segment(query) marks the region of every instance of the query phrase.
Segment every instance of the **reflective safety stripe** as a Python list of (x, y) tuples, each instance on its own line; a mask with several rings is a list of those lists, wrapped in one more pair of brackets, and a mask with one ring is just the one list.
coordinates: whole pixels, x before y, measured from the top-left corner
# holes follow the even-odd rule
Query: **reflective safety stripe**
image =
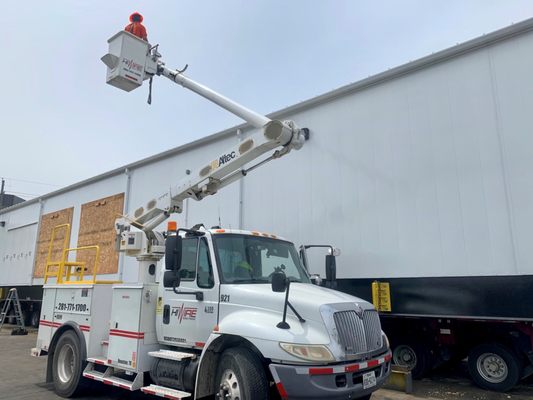
[(279, 393), (282, 400), (288, 400), (288, 395), (286, 391), (281, 382), (275, 383)]
[[(60, 323), (44, 320), (40, 320), (39, 324), (43, 326), (54, 328), (58, 328), (64, 324)], [(79, 325), (80, 330), (84, 332), (90, 332), (91, 328), (90, 326), (84, 325)]]
[(108, 332), (110, 336), (115, 336), (128, 338), (137, 339), (143, 339), (144, 337), (144, 332), (137, 332), (114, 329), (112, 329)]
[(297, 374), (320, 375), (328, 375), (332, 374), (341, 373), (355, 372), (371, 368), (373, 368), (390, 361), (392, 357), (390, 352), (385, 355), (385, 356), (375, 359), (363, 362), (346, 365), (337, 366), (329, 367), (312, 367), (310, 368), (306, 367), (296, 368)]

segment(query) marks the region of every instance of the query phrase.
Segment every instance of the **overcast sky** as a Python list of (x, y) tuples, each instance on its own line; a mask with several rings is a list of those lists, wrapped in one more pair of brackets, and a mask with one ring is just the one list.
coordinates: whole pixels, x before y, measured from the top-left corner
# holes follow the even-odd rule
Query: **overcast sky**
[(167, 1), (103, 0), (24, 1), (2, 3), (2, 36), (0, 40), (2, 88), (0, 99), (0, 177), (7, 177), (7, 192), (31, 198), (238, 124), (240, 120), (190, 92), (159, 77), (154, 84), (153, 105), (146, 105), (147, 86), (128, 94), (105, 84), (105, 67), (99, 58), (107, 52), (107, 39), (125, 26), (132, 10), (144, 14), (150, 42), (159, 44), (166, 64), (177, 68), (189, 63), (188, 76), (259, 112), (268, 113), (467, 40), (533, 16), (533, 1), (529, 0), (321, 0), (171, 0)]

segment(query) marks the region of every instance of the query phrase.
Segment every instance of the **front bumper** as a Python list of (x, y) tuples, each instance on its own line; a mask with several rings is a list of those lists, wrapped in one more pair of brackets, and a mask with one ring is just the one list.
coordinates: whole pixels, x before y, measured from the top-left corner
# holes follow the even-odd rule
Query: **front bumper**
[[(314, 366), (270, 364), (269, 367), (282, 399), (316, 399), (347, 400), (356, 399), (371, 393), (382, 386), (390, 373), (391, 355), (390, 351), (385, 354), (374, 359), (364, 362), (340, 364), (332, 366)], [(367, 389), (363, 389), (363, 374), (374, 370), (376, 378), (376, 385)]]

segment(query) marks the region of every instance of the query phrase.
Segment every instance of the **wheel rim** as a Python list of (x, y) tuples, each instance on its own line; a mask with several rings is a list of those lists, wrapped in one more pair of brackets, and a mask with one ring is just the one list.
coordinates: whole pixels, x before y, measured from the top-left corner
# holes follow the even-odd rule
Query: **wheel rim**
[(217, 395), (217, 398), (223, 400), (241, 400), (240, 388), (240, 384), (234, 371), (227, 369), (222, 375), (220, 383), (219, 392)]
[(506, 380), (509, 374), (508, 367), (506, 362), (500, 355), (493, 353), (484, 353), (477, 358), (477, 370), (480, 375), (487, 381), (491, 383), (500, 383)]
[(70, 344), (66, 344), (61, 347), (58, 357), (58, 364), (57, 371), (58, 377), (62, 383), (67, 383), (71, 380), (74, 373), (74, 359), (75, 361), (74, 350)]
[(393, 354), (393, 363), (396, 365), (406, 367), (413, 371), (417, 363), (417, 357), (415, 352), (410, 346), (406, 345), (399, 345), (394, 349)]

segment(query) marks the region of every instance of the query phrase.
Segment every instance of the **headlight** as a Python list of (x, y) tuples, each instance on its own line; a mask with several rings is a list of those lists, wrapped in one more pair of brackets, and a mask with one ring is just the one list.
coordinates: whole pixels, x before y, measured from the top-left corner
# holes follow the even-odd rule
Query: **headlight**
[(322, 345), (304, 345), (298, 344), (284, 343), (280, 342), (280, 347), (288, 353), (296, 357), (306, 360), (311, 361), (327, 362), (336, 361), (332, 354), (326, 346)]
[(390, 349), (390, 343), (386, 334), (382, 331), (382, 334), (384, 347), (386, 346), (387, 349)]

